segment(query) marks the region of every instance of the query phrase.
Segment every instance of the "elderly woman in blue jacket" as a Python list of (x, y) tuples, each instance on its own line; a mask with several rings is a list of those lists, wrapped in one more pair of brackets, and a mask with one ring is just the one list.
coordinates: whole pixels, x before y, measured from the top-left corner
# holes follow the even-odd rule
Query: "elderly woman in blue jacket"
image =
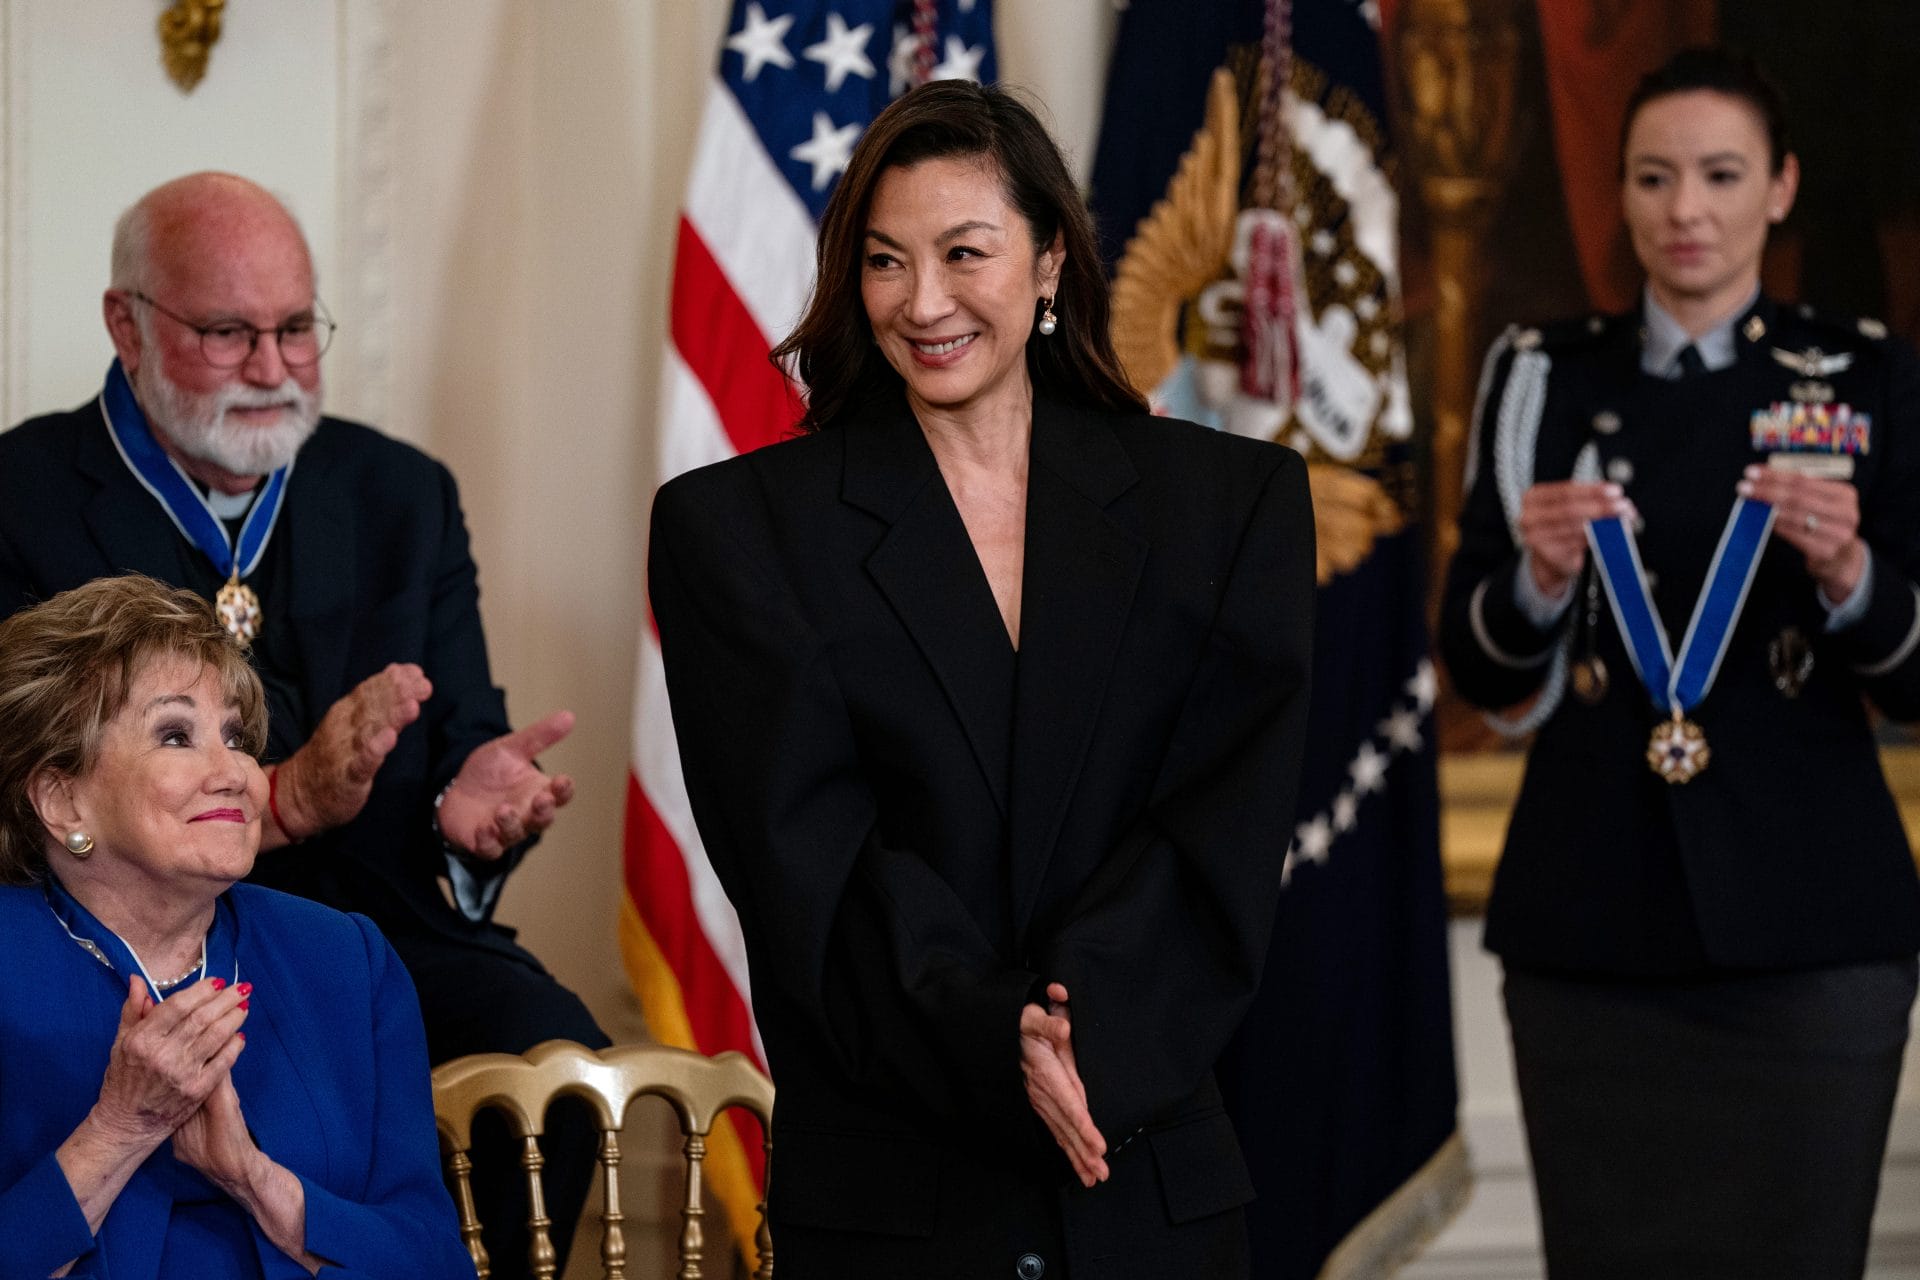
[(471, 1277), (439, 1171), (423, 1033), (412, 985), (388, 944), (367, 920), (239, 882), (254, 862), (269, 790), (254, 756), (265, 739), (265, 707), (258, 679), (199, 597), (127, 576), (72, 589), (0, 623), (0, 961), (8, 975), (0, 1003), (0, 1275), (156, 1280), (286, 1276)]

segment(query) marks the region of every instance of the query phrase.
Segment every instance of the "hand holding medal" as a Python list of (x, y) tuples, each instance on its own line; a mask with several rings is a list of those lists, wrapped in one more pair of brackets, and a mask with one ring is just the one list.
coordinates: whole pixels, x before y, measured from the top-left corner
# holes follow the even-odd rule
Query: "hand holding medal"
[(1518, 522), (1519, 544), (1529, 553), (1535, 586), (1550, 600), (1563, 594), (1583, 567), (1587, 551), (1586, 527), (1589, 521), (1614, 517), (1637, 518), (1637, 512), (1618, 483), (1570, 481), (1538, 482), (1524, 490)]
[(1740, 496), (1771, 505), (1777, 513), (1773, 531), (1804, 554), (1809, 572), (1831, 604), (1844, 601), (1856, 588), (1866, 560), (1866, 545), (1858, 536), (1860, 513), (1858, 491), (1849, 480), (1811, 474), (1785, 461), (1800, 455), (1779, 455), (1773, 465), (1749, 465), (1737, 487)]
[(1619, 517), (1593, 520), (1585, 528), (1598, 572), (1635, 671), (1663, 719), (1651, 732), (1646, 757), (1650, 769), (1671, 784), (1685, 784), (1705, 769), (1712, 758), (1703, 729), (1688, 716), (1710, 692), (1775, 521), (1776, 508), (1743, 493), (1734, 502), (1677, 655), (1674, 651), (1651, 596), (1651, 590), (1631, 524)]

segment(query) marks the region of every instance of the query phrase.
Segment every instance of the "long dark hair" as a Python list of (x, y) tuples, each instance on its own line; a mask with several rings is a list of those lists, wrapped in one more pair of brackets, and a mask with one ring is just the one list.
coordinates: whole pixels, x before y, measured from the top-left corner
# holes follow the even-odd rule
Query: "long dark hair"
[(1655, 100), (1676, 94), (1698, 91), (1716, 92), (1744, 103), (1760, 118), (1768, 141), (1770, 172), (1778, 177), (1791, 150), (1783, 96), (1754, 59), (1741, 51), (1722, 47), (1695, 47), (1684, 49), (1640, 81), (1630, 97), (1622, 121), (1619, 151), (1624, 167), (1626, 147), (1631, 128), (1641, 108)]
[(1031, 338), (1026, 347), (1027, 368), (1035, 390), (1098, 408), (1143, 412), (1147, 405), (1125, 376), (1109, 335), (1109, 298), (1092, 220), (1054, 143), (1030, 109), (1008, 91), (963, 81), (940, 81), (914, 88), (882, 111), (865, 132), (824, 212), (818, 237), (816, 278), (812, 297), (797, 327), (771, 354), (776, 364), (793, 370), (807, 387), (809, 401), (798, 428), (811, 432), (836, 425), (843, 416), (897, 393), (902, 381), (874, 343), (861, 295), (860, 272), (870, 202), (882, 172), (936, 158), (978, 157), (1000, 176), (1008, 202), (1027, 220), (1037, 252), (1060, 238), (1066, 256), (1053, 305), (1060, 324), (1054, 336)]

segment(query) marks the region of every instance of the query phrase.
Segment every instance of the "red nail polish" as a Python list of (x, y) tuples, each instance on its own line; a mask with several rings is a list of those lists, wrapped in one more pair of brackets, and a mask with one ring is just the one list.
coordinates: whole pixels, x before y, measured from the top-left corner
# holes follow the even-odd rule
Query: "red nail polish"
[(243, 1011), (248, 1010), (250, 1006), (250, 1000), (244, 999), (239, 1003), (238, 1008)]
[(240, 1040), (244, 1043), (246, 1039), (245, 1032), (237, 1032), (236, 1034), (238, 1035)]
[(223, 990), (226, 984), (224, 979), (213, 977), (211, 981), (213, 988), (216, 992)]
[(250, 995), (253, 988), (251, 982), (240, 982), (236, 989), (244, 997)]

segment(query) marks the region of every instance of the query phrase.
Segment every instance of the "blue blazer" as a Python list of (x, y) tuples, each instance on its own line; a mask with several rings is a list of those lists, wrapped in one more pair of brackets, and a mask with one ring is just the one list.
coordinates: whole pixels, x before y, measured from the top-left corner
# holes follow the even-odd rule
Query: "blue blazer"
[[(230, 959), (254, 989), (243, 1051), (232, 1074), (246, 1119), (261, 1149), (299, 1177), (306, 1191), (306, 1248), (334, 1263), (322, 1276), (380, 1278), (473, 1276), (439, 1168), (423, 1030), (413, 986), (393, 951), (370, 921), (264, 888), (240, 883), (224, 894), (215, 936), (231, 927)], [(126, 991), (125, 980), (69, 938), (40, 887), (0, 887), (0, 950), (7, 978), (0, 992), (0, 1277), (43, 1277), (77, 1255), (71, 1276), (106, 1280), (151, 1280), (158, 1276), (182, 1169), (165, 1143), (135, 1172), (94, 1237), (53, 1155), (97, 1100)], [(261, 1272), (268, 1277), (305, 1277), (305, 1270), (251, 1228)], [(200, 1272), (176, 1250), (167, 1265)]]

